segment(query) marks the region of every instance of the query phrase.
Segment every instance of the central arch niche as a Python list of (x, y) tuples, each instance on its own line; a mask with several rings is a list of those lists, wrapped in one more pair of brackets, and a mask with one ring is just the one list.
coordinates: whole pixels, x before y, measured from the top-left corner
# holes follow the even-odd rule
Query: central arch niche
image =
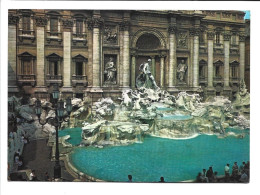
[(136, 43), (136, 47), (139, 49), (158, 49), (162, 46), (161, 45), (160, 41), (155, 35), (148, 33), (141, 35), (138, 39)]
[[(137, 77), (140, 73), (139, 67), (141, 63), (146, 62), (149, 58), (152, 59), (151, 67), (151, 71), (154, 76), (155, 79), (158, 86), (160, 86), (161, 80), (161, 76), (164, 71), (162, 69), (162, 74), (161, 73), (161, 57), (162, 51), (166, 51), (167, 50), (166, 46), (166, 42), (165, 39), (166, 39), (162, 33), (156, 29), (152, 28), (144, 28), (139, 30), (135, 33), (134, 34), (131, 40), (132, 50), (135, 55), (134, 58), (134, 65), (132, 64), (134, 67), (134, 71), (132, 72), (131, 70), (131, 78), (134, 82), (134, 84)], [(133, 82), (131, 86), (134, 86)], [(163, 59), (164, 61), (164, 56)]]

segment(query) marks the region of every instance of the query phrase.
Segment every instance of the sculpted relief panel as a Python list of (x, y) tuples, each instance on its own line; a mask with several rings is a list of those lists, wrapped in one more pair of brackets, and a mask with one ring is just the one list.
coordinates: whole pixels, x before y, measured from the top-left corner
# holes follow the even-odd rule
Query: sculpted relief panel
[(188, 33), (186, 32), (179, 32), (177, 38), (178, 36), (177, 43), (177, 48), (187, 49), (188, 47), (188, 43), (187, 39), (188, 37)]
[(117, 28), (116, 26), (105, 26), (104, 28), (104, 32), (103, 39), (105, 44), (117, 44), (118, 37), (118, 33)]

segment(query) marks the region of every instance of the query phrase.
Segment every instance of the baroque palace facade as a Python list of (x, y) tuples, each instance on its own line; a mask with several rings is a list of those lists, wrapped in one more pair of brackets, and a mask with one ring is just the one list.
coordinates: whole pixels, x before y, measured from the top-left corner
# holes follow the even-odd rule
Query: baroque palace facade
[(174, 94), (182, 91), (202, 93), (205, 97), (219, 95), (223, 95), (231, 98), (238, 89), (240, 79), (244, 79), (245, 71), (245, 30), (244, 11), (187, 11), (103, 10), (38, 10), (9, 10), (8, 37), (8, 85), (9, 95), (17, 94), (22, 90), (25, 94), (29, 94), (35, 97), (48, 98), (54, 84), (58, 84), (62, 93), (66, 96), (82, 97), (87, 96), (91, 97), (94, 101), (101, 97), (119, 97), (122, 90), (136, 87), (136, 78), (140, 72), (140, 64), (150, 59), (151, 72), (158, 86)]

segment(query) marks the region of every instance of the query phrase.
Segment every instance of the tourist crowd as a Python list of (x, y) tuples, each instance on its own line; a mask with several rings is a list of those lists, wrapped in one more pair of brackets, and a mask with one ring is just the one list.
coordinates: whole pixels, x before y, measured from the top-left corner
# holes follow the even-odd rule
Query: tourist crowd
[[(240, 168), (237, 163), (235, 161), (232, 167), (232, 171), (230, 169), (230, 164), (226, 164), (224, 168), (224, 173), (226, 174), (222, 177), (218, 177), (217, 174), (219, 173), (213, 171), (213, 167), (211, 165), (208, 170), (204, 169), (203, 168), (202, 172), (199, 172), (196, 179), (196, 182), (201, 183), (205, 183), (230, 182), (236, 183), (237, 182), (241, 182), (245, 183), (249, 182), (250, 167), (250, 163), (248, 160), (247, 163), (243, 162), (240, 166)], [(231, 175), (230, 172), (230, 170), (231, 171)]]

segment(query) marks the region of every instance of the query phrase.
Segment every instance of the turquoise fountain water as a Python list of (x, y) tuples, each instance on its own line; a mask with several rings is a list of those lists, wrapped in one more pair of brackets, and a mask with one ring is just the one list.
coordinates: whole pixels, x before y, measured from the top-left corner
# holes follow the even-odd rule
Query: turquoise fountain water
[[(185, 180), (195, 179), (197, 174), (204, 168), (208, 169), (209, 166), (213, 165), (213, 170), (218, 172), (219, 176), (224, 174), (224, 167), (226, 163), (230, 163), (232, 165), (234, 161), (237, 161), (239, 165), (244, 161), (249, 161), (249, 139), (248, 130), (242, 132), (246, 133), (246, 135), (242, 140), (231, 136), (224, 138), (219, 138), (215, 135), (200, 135), (194, 139), (179, 140), (165, 139), (153, 137), (146, 137), (141, 145), (138, 143), (126, 146), (120, 146), (106, 147), (101, 149), (92, 147), (76, 147), (69, 157), (73, 165), (79, 170), (96, 178), (108, 181), (127, 181), (127, 175), (133, 175), (133, 181), (140, 182), (157, 182), (162, 175), (167, 182), (177, 182)], [(233, 131), (232, 129), (228, 129), (228, 131)]]

